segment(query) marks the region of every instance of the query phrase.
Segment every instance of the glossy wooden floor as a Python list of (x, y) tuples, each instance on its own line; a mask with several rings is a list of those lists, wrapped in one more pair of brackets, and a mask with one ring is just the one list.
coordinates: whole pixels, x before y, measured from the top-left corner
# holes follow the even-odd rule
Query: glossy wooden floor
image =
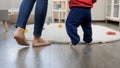
[[(120, 40), (109, 43), (99, 44), (94, 44), (91, 46), (87, 46), (84, 44), (79, 45), (77, 46), (71, 47), (67, 44), (52, 44), (49, 46), (43, 47), (39, 47), (33, 48), (32, 46), (28, 47), (21, 46), (17, 44), (15, 40), (14, 40), (12, 35), (15, 29), (14, 26), (15, 25), (9, 24), (9, 32), (5, 34), (2, 24), (0, 24), (0, 68), (120, 68)], [(114, 29), (120, 31), (120, 29), (116, 24), (110, 23), (106, 24), (102, 22), (98, 22), (93, 24), (103, 25)]]

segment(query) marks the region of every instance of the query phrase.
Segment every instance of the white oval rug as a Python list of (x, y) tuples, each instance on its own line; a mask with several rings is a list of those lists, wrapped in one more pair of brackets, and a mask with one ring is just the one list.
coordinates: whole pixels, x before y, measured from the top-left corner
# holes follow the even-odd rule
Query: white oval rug
[[(70, 43), (70, 40), (66, 32), (66, 29), (64, 24), (63, 23), (61, 28), (58, 26), (61, 24), (56, 23), (52, 23), (48, 25), (46, 24), (45, 23), (44, 28), (42, 34), (42, 38), (46, 39), (44, 40), (49, 40), (53, 42), (54, 43)], [(113, 41), (120, 40), (120, 32), (118, 31), (116, 31), (107, 27), (98, 25), (92, 25), (93, 35), (93, 39), (92, 43), (102, 43), (109, 42)], [(33, 40), (33, 29), (34, 25), (27, 25), (25, 35), (28, 41), (29, 40)], [(83, 32), (81, 28), (81, 27), (78, 28), (78, 32), (79, 34), (81, 39), (80, 43), (84, 43), (82, 39), (83, 39)], [(110, 35), (106, 34), (107, 32), (111, 31), (109, 32), (115, 32), (115, 35)]]

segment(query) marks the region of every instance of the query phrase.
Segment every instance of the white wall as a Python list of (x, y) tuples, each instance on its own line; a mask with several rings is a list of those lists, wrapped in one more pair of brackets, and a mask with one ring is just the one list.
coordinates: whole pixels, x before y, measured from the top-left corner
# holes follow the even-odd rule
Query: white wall
[(11, 8), (19, 8), (20, 4), (22, 0), (11, 0), (10, 4), (11, 2)]
[[(95, 20), (105, 20), (105, 0), (97, 0), (97, 3), (95, 3), (93, 8), (92, 9), (92, 19)], [(15, 8), (19, 8), (20, 4), (22, 0), (0, 0), (0, 9), (4, 9)], [(52, 0), (48, 0), (48, 6), (47, 17), (51, 17), (52, 15), (51, 16), (52, 12)]]
[(9, 9), (11, 4), (10, 5), (10, 0), (0, 0), (0, 9)]
[(92, 19), (95, 20), (105, 20), (105, 4), (106, 0), (97, 0), (96, 4), (95, 2), (93, 9), (92, 7)]
[(52, 16), (52, 0), (48, 0), (48, 7), (47, 16), (50, 17)]

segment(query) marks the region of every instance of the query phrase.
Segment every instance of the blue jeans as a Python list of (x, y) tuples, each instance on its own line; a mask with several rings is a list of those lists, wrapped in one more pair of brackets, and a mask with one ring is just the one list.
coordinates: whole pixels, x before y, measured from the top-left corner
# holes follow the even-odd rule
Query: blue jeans
[(34, 36), (39, 36), (37, 37), (41, 36), (42, 31), (44, 24), (46, 16), (47, 10), (48, 0), (23, 0), (20, 7), (19, 12), (18, 18), (16, 23), (16, 27), (20, 27), (24, 29), (26, 28), (26, 24), (29, 16), (32, 10), (35, 3), (36, 2), (35, 10), (34, 21), (34, 34), (33, 32)]
[(91, 10), (92, 9), (88, 8), (74, 7), (72, 8), (71, 9), (66, 21), (66, 29), (67, 33), (70, 38), (73, 45), (77, 45), (75, 44), (79, 43), (80, 39), (80, 37), (77, 32), (78, 32), (77, 29), (79, 26), (80, 24), (84, 33), (83, 39), (86, 43), (90, 43), (92, 40), (92, 34), (91, 19)]

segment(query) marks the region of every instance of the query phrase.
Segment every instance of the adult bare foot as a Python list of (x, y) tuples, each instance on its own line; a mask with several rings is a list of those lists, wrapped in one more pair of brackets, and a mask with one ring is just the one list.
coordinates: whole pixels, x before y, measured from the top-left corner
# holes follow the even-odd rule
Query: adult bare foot
[(39, 37), (34, 37), (33, 44), (32, 42), (33, 47), (34, 47), (47, 46), (51, 44), (51, 42), (50, 41), (46, 41)]
[(16, 40), (18, 44), (28, 46), (29, 44), (26, 39), (24, 33), (24, 29), (20, 27), (18, 27), (14, 33), (14, 35), (13, 35), (15, 40)]

